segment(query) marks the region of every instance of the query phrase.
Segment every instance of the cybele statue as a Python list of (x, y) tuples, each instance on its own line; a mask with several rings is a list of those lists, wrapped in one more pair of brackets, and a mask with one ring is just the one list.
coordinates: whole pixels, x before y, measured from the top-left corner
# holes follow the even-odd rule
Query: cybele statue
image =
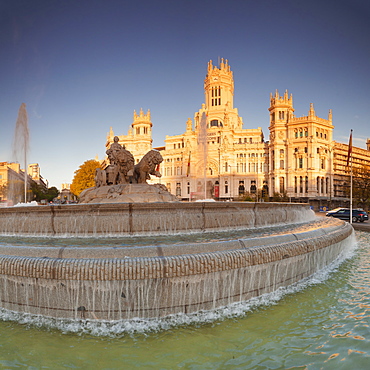
[(162, 184), (148, 184), (146, 180), (150, 180), (150, 175), (161, 177), (161, 173), (158, 170), (159, 164), (164, 160), (158, 150), (151, 150), (135, 165), (134, 157), (125, 147), (119, 144), (119, 138), (115, 136), (114, 141), (106, 152), (110, 164), (105, 169), (97, 168), (95, 176), (95, 187), (84, 190), (80, 196), (80, 203), (95, 203), (138, 202), (142, 203), (153, 202), (166, 202), (177, 201), (176, 197), (168, 192), (167, 188)]

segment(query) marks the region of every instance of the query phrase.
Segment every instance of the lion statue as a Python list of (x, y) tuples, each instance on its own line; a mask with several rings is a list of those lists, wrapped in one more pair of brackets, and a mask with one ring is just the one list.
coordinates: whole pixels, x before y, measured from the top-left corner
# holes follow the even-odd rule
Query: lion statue
[(96, 168), (94, 180), (95, 180), (95, 185), (96, 187), (105, 186), (107, 183), (106, 175), (106, 171), (100, 168)]
[(116, 165), (118, 170), (119, 178), (117, 182), (121, 184), (128, 183), (130, 182), (130, 178), (132, 175), (134, 168), (134, 158), (132, 154), (127, 150), (125, 149), (121, 149), (120, 151), (116, 153), (115, 160)]
[(146, 180), (150, 180), (150, 175), (155, 175), (153, 176), (161, 177), (161, 173), (156, 170), (157, 166), (164, 160), (160, 153), (156, 150), (152, 150), (145, 154), (144, 156), (138, 164), (134, 166), (133, 177), (133, 183), (146, 183)]

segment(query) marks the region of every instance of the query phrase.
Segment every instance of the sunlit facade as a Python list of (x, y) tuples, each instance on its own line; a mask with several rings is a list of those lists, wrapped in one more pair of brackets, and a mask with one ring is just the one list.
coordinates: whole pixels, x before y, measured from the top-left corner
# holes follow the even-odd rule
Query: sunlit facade
[[(25, 177), (24, 170), (20, 168), (20, 164), (13, 162), (0, 162), (0, 205), (8, 205), (10, 206), (24, 201), (24, 185)], [(33, 178), (28, 174), (27, 178), (27, 182), (30, 184)], [(27, 197), (29, 198), (31, 196), (30, 191), (27, 191)], [(31, 168), (28, 170), (32, 172)], [(30, 199), (26, 199), (29, 201)]]
[[(219, 65), (215, 66), (209, 61), (204, 84), (205, 101), (194, 115), (193, 119), (187, 118), (184, 134), (172, 136), (166, 135), (164, 147), (154, 148), (160, 151), (164, 159), (160, 169), (163, 178), (152, 180), (166, 185), (170, 192), (185, 200), (212, 198), (219, 200), (237, 199), (246, 194), (257, 200), (270, 198), (278, 193), (289, 197), (291, 201), (333, 200), (345, 197), (344, 193), (339, 191), (340, 183), (336, 174), (339, 170), (338, 160), (340, 155), (335, 153), (340, 149), (343, 153), (348, 145), (333, 142), (333, 132), (332, 113), (329, 109), (327, 118), (321, 118), (316, 115), (313, 104), (308, 105), (308, 116), (296, 117), (294, 113), (293, 98), (287, 91), (281, 96), (278, 91), (270, 95), (270, 106), (268, 110), (270, 115), (269, 140), (265, 140), (261, 127), (255, 128), (244, 128), (242, 119), (234, 105), (234, 77), (227, 60), (222, 59)], [(134, 113), (134, 119), (127, 135), (119, 136), (119, 142), (132, 152), (137, 163), (148, 150), (152, 149), (152, 124), (149, 110), (146, 114), (141, 109), (139, 114)], [(112, 127), (107, 137), (106, 148), (110, 146), (115, 136)], [(367, 150), (361, 149), (364, 160), (370, 162), (369, 143)]]

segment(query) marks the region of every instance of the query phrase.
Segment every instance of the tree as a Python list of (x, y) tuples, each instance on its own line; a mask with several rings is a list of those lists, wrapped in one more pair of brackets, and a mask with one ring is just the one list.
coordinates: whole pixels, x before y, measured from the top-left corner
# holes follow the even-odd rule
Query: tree
[(58, 196), (59, 192), (59, 190), (54, 186), (47, 189), (49, 190), (47, 191), (45, 199), (46, 199), (50, 202), (51, 201)]
[(75, 175), (72, 182), (70, 189), (74, 195), (79, 196), (82, 191), (86, 189), (95, 185), (94, 176), (95, 178), (95, 172), (97, 168), (100, 168), (100, 163), (95, 160), (87, 160), (80, 166), (78, 170), (75, 171)]
[(1, 185), (0, 186), (0, 200), (6, 198), (7, 194), (7, 185), (5, 184)]
[(39, 202), (46, 199), (48, 202), (53, 200), (54, 198), (58, 196), (59, 192), (59, 190), (55, 187), (51, 187), (46, 190), (41, 186), (36, 183), (36, 182), (32, 181), (31, 184), (30, 188), (33, 195), (32, 200)]
[(271, 199), (272, 202), (288, 202), (289, 200), (288, 196), (287, 196), (286, 192), (283, 193), (275, 192), (274, 191), (273, 196)]
[(41, 186), (36, 183), (37, 182), (31, 181), (30, 187), (32, 194), (32, 200), (39, 202), (43, 199), (45, 199), (44, 192)]
[(364, 165), (359, 168), (354, 169), (353, 174), (353, 198), (357, 203), (358, 206), (369, 209), (370, 205), (370, 165)]

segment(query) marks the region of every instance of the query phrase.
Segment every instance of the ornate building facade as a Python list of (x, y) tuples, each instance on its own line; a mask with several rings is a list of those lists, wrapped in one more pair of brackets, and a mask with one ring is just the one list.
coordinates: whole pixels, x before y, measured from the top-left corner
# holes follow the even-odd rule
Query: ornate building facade
[[(153, 179), (166, 185), (170, 192), (185, 200), (212, 198), (219, 200), (236, 199), (246, 193), (258, 200), (271, 198), (278, 193), (288, 197), (293, 201), (314, 201), (342, 199), (345, 194), (340, 192), (340, 182), (336, 174), (339, 170), (338, 160), (340, 156), (337, 152), (349, 145), (335, 143), (332, 139), (333, 133), (332, 113), (330, 109), (327, 118), (321, 118), (316, 115), (313, 104), (309, 104), (308, 116), (296, 117), (294, 113), (293, 98), (287, 91), (281, 96), (278, 91), (270, 95), (270, 114), (269, 141), (265, 139), (261, 128), (243, 128), (243, 121), (234, 105), (234, 77), (227, 60), (222, 59), (219, 65), (215, 66), (209, 61), (204, 84), (205, 102), (192, 118), (187, 119), (185, 132), (180, 135), (166, 136), (164, 147), (153, 148), (160, 151), (164, 159), (160, 169), (162, 176), (161, 180)], [(119, 136), (119, 143), (125, 146), (134, 156), (137, 163), (148, 150), (152, 149), (152, 124), (149, 110), (146, 114), (141, 109), (139, 114), (134, 113), (134, 119), (127, 135)], [(107, 148), (113, 143), (114, 133), (111, 127), (106, 143)], [(366, 160), (370, 163), (369, 143), (367, 150), (362, 150)]]

